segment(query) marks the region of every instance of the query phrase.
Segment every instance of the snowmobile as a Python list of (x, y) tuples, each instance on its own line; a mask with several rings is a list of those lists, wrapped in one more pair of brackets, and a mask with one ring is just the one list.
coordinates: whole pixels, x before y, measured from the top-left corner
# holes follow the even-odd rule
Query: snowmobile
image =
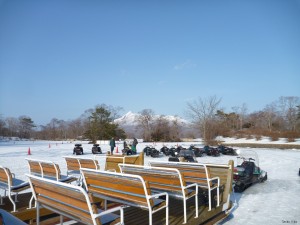
[(237, 158), (237, 167), (234, 168), (234, 190), (237, 192), (241, 192), (253, 184), (261, 182), (263, 182), (268, 179), (267, 178), (267, 172), (263, 170), (260, 169), (259, 164), (257, 153), (251, 150), (243, 150), (239, 155)]
[(102, 154), (102, 151), (100, 146), (98, 145), (100, 144), (94, 144), (92, 148), (92, 153), (95, 154)]
[(220, 152), (221, 153), (225, 155), (231, 155), (235, 156), (238, 155), (235, 149), (233, 149), (233, 148), (222, 145), (219, 145), (217, 148)]
[(160, 152), (167, 156), (169, 155), (169, 148), (167, 146), (163, 146), (160, 150)]
[(195, 145), (190, 145), (189, 150), (193, 150), (196, 157), (202, 157), (202, 156), (204, 152), (203, 148), (200, 148)]
[(73, 150), (73, 154), (79, 155), (83, 155), (83, 149), (81, 144), (75, 144), (75, 146)]
[(220, 152), (217, 148), (211, 147), (206, 145), (205, 147), (204, 145), (204, 152), (209, 156), (213, 156), (217, 157), (215, 156), (220, 156)]
[(146, 146), (143, 151), (145, 151), (143, 152), (147, 155), (145, 156), (150, 156), (156, 158), (154, 157), (159, 157), (159, 154), (160, 152), (152, 146)]
[(187, 149), (181, 149), (179, 153), (175, 152), (175, 156), (173, 157), (174, 156), (169, 157), (168, 161), (179, 162), (199, 162), (196, 159), (195, 155), (193, 150)]

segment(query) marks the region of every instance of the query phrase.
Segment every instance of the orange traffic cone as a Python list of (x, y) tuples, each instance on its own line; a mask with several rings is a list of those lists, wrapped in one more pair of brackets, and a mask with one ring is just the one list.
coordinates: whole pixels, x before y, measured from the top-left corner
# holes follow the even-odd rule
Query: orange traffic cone
[(28, 155), (31, 155), (30, 146), (28, 150)]
[(118, 153), (118, 145), (116, 148), (116, 153)]

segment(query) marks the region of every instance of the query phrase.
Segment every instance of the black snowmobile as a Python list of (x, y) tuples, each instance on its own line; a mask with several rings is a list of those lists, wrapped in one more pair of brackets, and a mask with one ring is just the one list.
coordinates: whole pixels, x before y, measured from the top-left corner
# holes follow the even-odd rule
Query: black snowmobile
[(75, 144), (75, 146), (73, 150), (73, 154), (79, 155), (83, 155), (83, 149), (81, 144)]
[(217, 148), (211, 147), (206, 145), (205, 147), (204, 145), (204, 151), (208, 156), (212, 156), (217, 157), (215, 156), (220, 156), (220, 152)]
[(204, 152), (203, 148), (201, 148), (195, 145), (190, 145), (189, 150), (193, 150), (196, 157), (202, 157), (202, 156)]
[(251, 150), (243, 150), (237, 158), (237, 167), (234, 168), (234, 190), (237, 192), (241, 192), (253, 184), (261, 182), (263, 182), (268, 179), (267, 178), (267, 172), (263, 170), (260, 169), (259, 164), (257, 153)]
[(177, 157), (177, 156), (182, 148), (181, 146), (176, 147), (172, 146), (169, 148), (169, 154), (168, 155), (172, 157)]
[(102, 154), (102, 151), (100, 146), (98, 145), (100, 144), (94, 144), (92, 148), (92, 153), (95, 154)]
[(160, 150), (160, 152), (167, 156), (171, 153), (169, 153), (169, 148), (167, 146), (163, 146)]
[(225, 155), (231, 155), (235, 156), (238, 155), (235, 149), (233, 149), (233, 148), (222, 145), (219, 145), (217, 148), (220, 152), (221, 153)]
[(160, 152), (152, 146), (146, 146), (143, 151), (145, 151), (143, 152), (147, 155), (145, 156), (150, 156), (155, 158), (158, 157), (159, 157)]

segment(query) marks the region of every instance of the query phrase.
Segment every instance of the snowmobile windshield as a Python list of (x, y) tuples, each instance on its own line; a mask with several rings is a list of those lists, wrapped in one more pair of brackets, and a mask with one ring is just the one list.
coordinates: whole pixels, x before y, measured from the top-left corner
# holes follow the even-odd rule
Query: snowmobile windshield
[(241, 150), (239, 156), (237, 158), (237, 165), (240, 166), (246, 161), (249, 161), (254, 162), (255, 165), (259, 167), (259, 161), (258, 156), (256, 152), (252, 150)]

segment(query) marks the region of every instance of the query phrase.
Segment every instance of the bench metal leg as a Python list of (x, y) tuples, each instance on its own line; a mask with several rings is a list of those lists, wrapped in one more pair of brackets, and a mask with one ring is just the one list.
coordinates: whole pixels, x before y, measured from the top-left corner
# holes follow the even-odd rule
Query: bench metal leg
[(149, 210), (149, 225), (152, 225), (152, 210)]
[(219, 192), (219, 186), (217, 189), (217, 202), (218, 200), (217, 207), (221, 206), (220, 205), (220, 201)]
[(36, 214), (37, 212), (36, 217), (36, 225), (39, 225), (40, 223), (40, 215), (39, 211), (40, 209), (40, 205), (38, 201), (36, 204)]
[(186, 224), (187, 220), (187, 216), (186, 213), (187, 215), (186, 209), (187, 211), (186, 206), (186, 201), (185, 197), (183, 201), (184, 209), (184, 220), (183, 224)]
[(1, 194), (0, 196), (0, 205), (4, 205), (3, 200), (3, 198)]
[(17, 196), (18, 198), (18, 193), (16, 193), (15, 196), (15, 202), (18, 202)]
[(9, 191), (8, 197), (13, 205), (13, 212), (16, 212), (16, 205), (12, 198), (11, 194)]
[(166, 212), (166, 225), (170, 224), (169, 223), (169, 197), (167, 194), (166, 199), (166, 205), (167, 203)]
[(211, 211), (211, 190), (210, 189), (208, 190), (209, 194), (208, 192), (209, 196), (209, 210), (207, 211)]
[[(212, 205), (211, 207), (212, 203), (211, 196), (211, 191), (213, 190), (210, 189), (208, 190), (209, 194), (208, 192), (209, 196), (209, 210), (207, 211), (211, 211)], [(221, 206), (220, 205), (219, 187), (217, 187), (217, 207)]]
[(60, 215), (60, 225), (63, 225), (63, 217), (64, 216)]
[[(34, 198), (33, 194), (29, 202), (29, 209), (33, 208), (32, 207), (32, 202)], [(36, 205), (36, 204), (35, 203), (35, 205)]]
[(196, 210), (196, 214), (195, 218), (198, 218), (198, 186), (196, 186), (196, 190), (195, 201)]

